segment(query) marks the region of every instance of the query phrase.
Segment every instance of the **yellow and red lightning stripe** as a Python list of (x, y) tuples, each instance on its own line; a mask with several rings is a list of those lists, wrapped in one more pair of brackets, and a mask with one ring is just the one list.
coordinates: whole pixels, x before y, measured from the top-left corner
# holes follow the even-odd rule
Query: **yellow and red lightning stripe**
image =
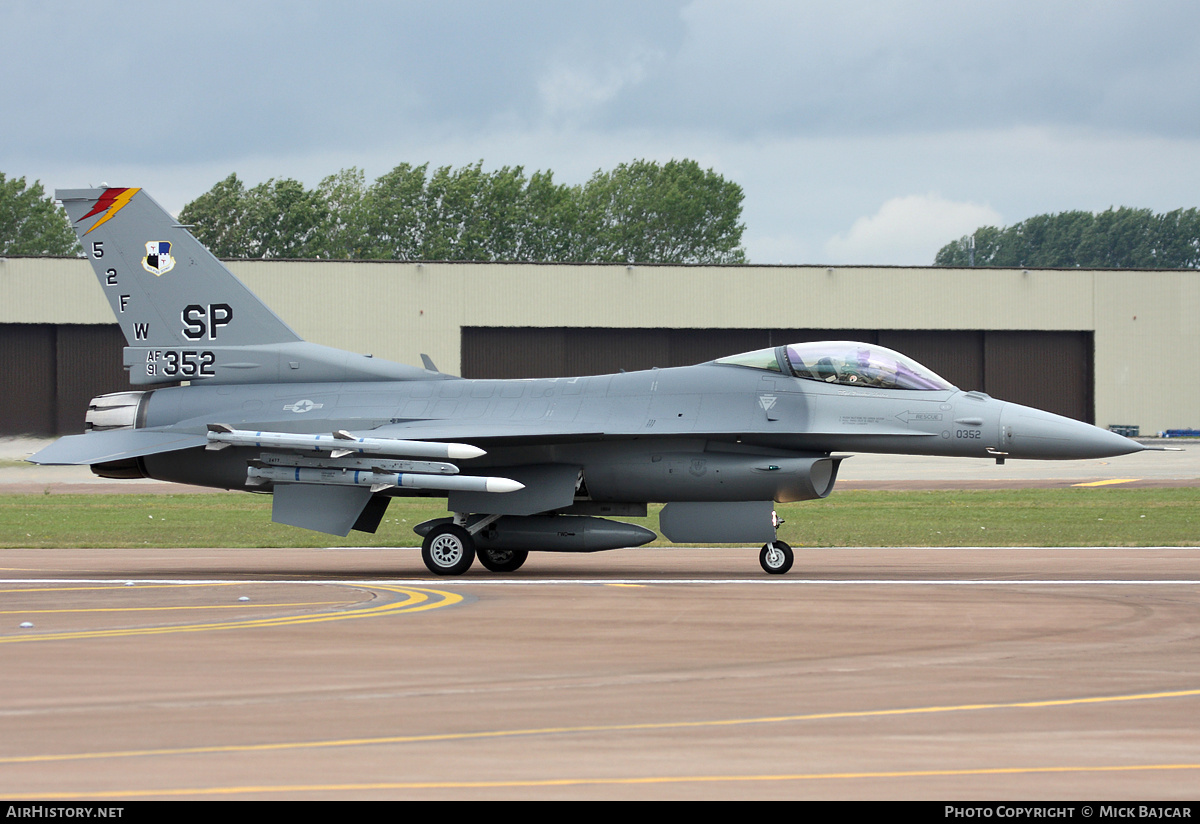
[(109, 188), (104, 191), (91, 210), (76, 222), (80, 222), (101, 212), (105, 213), (97, 222), (84, 233), (85, 235), (110, 219), (127, 204), (134, 195), (139, 192), (141, 188)]

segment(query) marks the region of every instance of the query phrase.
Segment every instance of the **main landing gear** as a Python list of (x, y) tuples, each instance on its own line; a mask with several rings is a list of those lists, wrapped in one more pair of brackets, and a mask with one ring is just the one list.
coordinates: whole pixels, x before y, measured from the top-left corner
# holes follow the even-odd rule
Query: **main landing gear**
[[(559, 551), (593, 551), (619, 546), (621, 542), (615, 542), (610, 546), (587, 546), (582, 540), (582, 536), (616, 539), (610, 533), (614, 524), (593, 518), (575, 518), (564, 520), (563, 525), (543, 523), (554, 520), (548, 517), (520, 519), (512, 533), (479, 533), (499, 519), (500, 515), (474, 516), (456, 513), (453, 522), (443, 519), (418, 525), (416, 532), (425, 534), (422, 544), (422, 560), (432, 573), (442, 576), (460, 576), (471, 567), (476, 557), (487, 570), (499, 573), (513, 572), (521, 568), (528, 558), (528, 550), (508, 548), (514, 544)], [(762, 546), (759, 557), (760, 565), (767, 574), (786, 574), (794, 564), (794, 553), (787, 543), (775, 537)], [(616, 536), (630, 539), (629, 529), (645, 535), (633, 534), (633, 546), (648, 542), (654, 535), (647, 530), (631, 525), (614, 525), (626, 528)], [(578, 547), (562, 543), (564, 535), (577, 538)], [(783, 522), (772, 512), (772, 533)], [(599, 521), (608, 531), (594, 525), (592, 521)], [(765, 537), (764, 530), (760, 529), (755, 537)], [(547, 541), (552, 539), (560, 542), (547, 545)], [(477, 546), (476, 536), (484, 546)], [(564, 525), (571, 531), (562, 531)]]
[(453, 524), (443, 524), (431, 530), (425, 537), (422, 543), (422, 559), (429, 570), (435, 574), (444, 576), (461, 575), (469, 569), (476, 556), (474, 541), (469, 532), (463, 527)]
[(520, 550), (488, 549), (479, 549), (478, 554), (478, 559), (484, 567), (493, 572), (511, 572), (520, 568), (528, 558), (528, 551)]
[(520, 568), (528, 558), (527, 550), (476, 548), (475, 534), (500, 516), (489, 516), (467, 527), (463, 524), (447, 523), (435, 527), (428, 532), (422, 542), (422, 559), (429, 570), (437, 575), (454, 576), (463, 574), (470, 568), (476, 556), (485, 568), (493, 572), (512, 572)]

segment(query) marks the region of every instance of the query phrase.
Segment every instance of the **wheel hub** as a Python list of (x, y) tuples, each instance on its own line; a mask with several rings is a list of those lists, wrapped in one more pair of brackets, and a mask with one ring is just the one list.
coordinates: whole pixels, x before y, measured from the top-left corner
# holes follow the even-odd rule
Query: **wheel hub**
[(434, 539), (430, 546), (430, 555), (439, 566), (449, 567), (459, 562), (463, 556), (463, 548), (460, 542), (453, 535), (442, 535)]

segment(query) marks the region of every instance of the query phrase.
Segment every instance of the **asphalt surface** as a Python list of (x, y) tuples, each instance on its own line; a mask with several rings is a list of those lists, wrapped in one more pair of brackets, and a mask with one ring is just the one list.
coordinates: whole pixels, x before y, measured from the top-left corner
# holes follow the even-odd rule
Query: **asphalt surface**
[(508, 577), (475, 570), (459, 580), (432, 580), (412, 550), (1, 550), (0, 798), (116, 801), (171, 798), (730, 799), (1189, 800), (1200, 794), (1200, 569), (1194, 549), (896, 549), (805, 551), (789, 576), (763, 576), (753, 550), (629, 550), (585, 556), (543, 555)]
[[(644, 549), (582, 555), (537, 554), (517, 573), (496, 576), (477, 566), (457, 580), (430, 577), (413, 549), (161, 549), (0, 550), (0, 795), (5, 800), (264, 799), (676, 799), (1195, 800), (1200, 792), (1200, 557), (1193, 548), (939, 549), (883, 548), (800, 550), (792, 573), (776, 577), (760, 572), (755, 549)], [(1147, 482), (1191, 485), (1198, 476), (1197, 451), (1142, 454), (1100, 462), (1025, 464), (859, 456), (848, 461), (840, 484), (906, 484)], [(0, 466), (3, 491), (131, 488), (12, 464)]]

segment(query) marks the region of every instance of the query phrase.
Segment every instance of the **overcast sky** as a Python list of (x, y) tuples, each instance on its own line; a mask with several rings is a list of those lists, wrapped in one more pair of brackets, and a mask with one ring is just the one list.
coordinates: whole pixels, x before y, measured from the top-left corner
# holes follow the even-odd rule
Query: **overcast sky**
[(596, 170), (634, 159), (692, 158), (743, 186), (746, 249), (751, 263), (930, 264), (939, 246), (984, 224), (1007, 225), (1039, 213), (1126, 205), (1163, 211), (1200, 206), (1200, 5), (1191, 0), (1010, 0), (807, 3), (700, 0), (694, 2), (525, 0), (521, 3), (210, 0), (206, 3), (7, 0), (0, 6), (0, 173), (41, 180), (48, 190), (100, 184), (143, 187), (173, 212), (234, 171), (248, 184), (291, 176), (310, 186), (344, 167), (359, 166), (371, 180), (401, 163), (551, 169), (559, 182), (582, 183)]

